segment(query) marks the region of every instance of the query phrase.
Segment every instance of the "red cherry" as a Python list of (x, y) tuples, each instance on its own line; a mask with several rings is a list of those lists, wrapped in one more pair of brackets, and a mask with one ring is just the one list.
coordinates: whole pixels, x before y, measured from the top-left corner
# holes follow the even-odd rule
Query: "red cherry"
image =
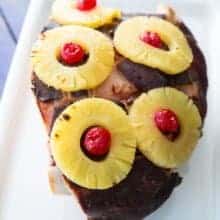
[(65, 64), (69, 65), (73, 65), (78, 63), (82, 61), (85, 55), (85, 53), (82, 47), (80, 45), (70, 42), (72, 43), (68, 43), (64, 44), (62, 48), (61, 47), (61, 51), (60, 55), (61, 59)]
[(77, 9), (82, 10), (80, 11), (85, 11), (90, 10), (96, 7), (96, 0), (77, 0), (77, 6), (76, 4)]
[(111, 142), (111, 135), (108, 130), (102, 127), (93, 127), (86, 131), (83, 142), (83, 146), (87, 153), (88, 152), (90, 155), (95, 156), (102, 156), (106, 155), (109, 151), (110, 146)]
[(144, 32), (140, 37), (140, 41), (141, 40), (146, 43), (154, 47), (158, 48), (162, 48), (162, 41), (159, 35), (155, 32), (151, 32), (147, 31), (148, 32)]
[(178, 119), (175, 113), (172, 111), (168, 109), (162, 109), (158, 111), (157, 111), (154, 116), (154, 119), (157, 126), (160, 131), (165, 134), (178, 134), (180, 127)]

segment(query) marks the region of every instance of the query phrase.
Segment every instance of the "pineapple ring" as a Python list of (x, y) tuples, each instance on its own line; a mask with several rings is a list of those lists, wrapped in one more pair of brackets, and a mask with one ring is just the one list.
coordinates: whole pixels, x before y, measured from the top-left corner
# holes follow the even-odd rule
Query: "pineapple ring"
[[(136, 130), (138, 146), (140, 150), (147, 158), (160, 167), (171, 168), (176, 168), (186, 161), (192, 153), (201, 134), (201, 117), (197, 108), (189, 98), (183, 93), (173, 88), (166, 87), (164, 88), (154, 89), (136, 99), (130, 110), (129, 116), (132, 123)], [(154, 120), (154, 113), (162, 108), (170, 109), (177, 115), (180, 125), (180, 134), (173, 142), (163, 135), (157, 127)]]
[[(52, 153), (57, 165), (61, 170), (70, 180), (83, 187), (91, 189), (107, 189), (120, 182), (127, 176), (131, 169), (135, 157), (136, 145), (136, 140), (133, 129), (128, 116), (121, 108), (112, 102), (103, 99), (95, 98), (88, 98), (74, 103), (65, 109), (57, 119), (53, 127), (50, 139)], [(86, 156), (81, 148), (81, 138), (86, 129), (95, 125), (99, 125), (108, 129), (111, 133), (111, 146), (108, 154), (103, 161), (95, 161)], [(70, 120), (65, 120), (66, 117)]]
[[(41, 39), (38, 40), (34, 46), (32, 52), (32, 66), (33, 70), (39, 78), (42, 81), (49, 86), (66, 91), (77, 91), (85, 89), (90, 89), (95, 87), (102, 83), (107, 78), (111, 72), (114, 64), (114, 51), (112, 43), (104, 34), (95, 30), (86, 27), (76, 26), (63, 26), (47, 31), (43, 33)], [(73, 42), (78, 44), (84, 48), (89, 53), (89, 57), (86, 63), (79, 66), (65, 66), (59, 62), (58, 58), (60, 51), (60, 47), (66, 42)]]
[(76, 8), (76, 2), (72, 0), (56, 0), (53, 5), (52, 10), (52, 19), (57, 23), (63, 25), (80, 25), (87, 26), (93, 28), (97, 28), (106, 24), (108, 24), (112, 23), (114, 19), (120, 19), (121, 17), (121, 11), (117, 9), (107, 8), (102, 7), (100, 6), (96, 6), (95, 8), (88, 11), (81, 11)]
[[(157, 17), (145, 17), (142, 16), (129, 19), (121, 23), (116, 30), (114, 37), (114, 42), (115, 46), (119, 53), (123, 55), (134, 62), (138, 63), (143, 64), (150, 67), (159, 69), (164, 72), (168, 74), (177, 74), (182, 72), (188, 68), (193, 60), (193, 56), (192, 51), (184, 35), (178, 27), (169, 22)], [(169, 49), (168, 51), (156, 48), (149, 45), (140, 40), (140, 35), (146, 31), (150, 31), (158, 33), (160, 37), (163, 41), (167, 45)]]

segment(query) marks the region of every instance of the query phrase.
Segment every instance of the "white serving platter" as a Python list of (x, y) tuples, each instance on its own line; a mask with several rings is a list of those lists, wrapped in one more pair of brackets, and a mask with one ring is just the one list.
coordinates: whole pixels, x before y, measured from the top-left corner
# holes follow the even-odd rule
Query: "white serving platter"
[[(69, 196), (55, 196), (50, 193), (47, 178), (48, 157), (46, 148), (47, 136), (30, 89), (30, 69), (29, 58), (31, 47), (38, 34), (47, 21), (53, 0), (32, 0), (28, 12), (14, 58), (11, 67), (0, 106), (0, 220), (12, 220), (16, 219), (23, 220), (64, 220), (68, 219), (81, 220), (86, 219), (75, 200)], [(220, 175), (218, 174), (220, 151), (218, 134), (220, 134), (220, 117), (218, 117), (220, 106), (219, 96), (220, 92), (220, 81), (218, 63), (220, 47), (219, 13), (220, 5), (219, 1), (201, 1), (181, 1), (177, 0), (169, 1), (164, 0), (163, 3), (167, 3), (175, 7), (178, 13), (191, 28), (207, 58), (209, 81), (209, 88), (208, 97), (209, 109), (205, 125), (203, 138), (188, 164), (181, 168), (180, 172), (184, 179), (182, 183), (163, 206), (153, 214), (146, 219), (151, 220), (220, 220), (220, 213), (218, 209), (220, 205)], [(103, 4), (122, 8), (125, 12), (154, 11), (158, 3), (163, 1), (151, 0), (105, 0)]]

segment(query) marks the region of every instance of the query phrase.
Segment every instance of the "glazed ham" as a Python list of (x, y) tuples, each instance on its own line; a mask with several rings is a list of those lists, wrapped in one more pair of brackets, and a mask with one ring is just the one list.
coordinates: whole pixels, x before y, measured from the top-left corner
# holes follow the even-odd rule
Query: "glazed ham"
[[(167, 9), (164, 15), (158, 15), (178, 25), (185, 35), (193, 51), (194, 59), (190, 68), (180, 74), (171, 76), (164, 73), (159, 70), (135, 63), (119, 55), (116, 56), (116, 64), (112, 73), (103, 84), (93, 90), (70, 93), (59, 91), (46, 85), (38, 79), (33, 71), (32, 80), (33, 90), (42, 116), (49, 134), (56, 118), (65, 107), (78, 100), (88, 97), (99, 97), (109, 99), (120, 105), (127, 111), (135, 98), (142, 93), (154, 88), (166, 86), (174, 87), (182, 91), (192, 98), (199, 110), (203, 120), (205, 117), (207, 108), (206, 97), (208, 83), (207, 82), (206, 67), (205, 60), (193, 36), (186, 26), (181, 22)], [(134, 165), (128, 177), (120, 183), (109, 189), (105, 190), (91, 190), (79, 186), (69, 180), (58, 170), (52, 156), (51, 159), (51, 166), (49, 174), (52, 190), (59, 193), (66, 193), (67, 191), (60, 185), (65, 184), (70, 193), (75, 195), (90, 220), (139, 220), (156, 210), (170, 195), (175, 187), (181, 183), (181, 178), (176, 172), (158, 167), (153, 164), (149, 161), (139, 152), (137, 152)], [(99, 29), (111, 38), (114, 34), (114, 31), (119, 21)]]

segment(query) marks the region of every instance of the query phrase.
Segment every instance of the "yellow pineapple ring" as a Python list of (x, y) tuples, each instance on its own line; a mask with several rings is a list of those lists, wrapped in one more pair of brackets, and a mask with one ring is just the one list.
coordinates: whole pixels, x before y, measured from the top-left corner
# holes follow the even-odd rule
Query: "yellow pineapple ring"
[[(188, 97), (183, 93), (173, 88), (166, 87), (166, 88), (153, 89), (146, 94), (143, 94), (135, 101), (130, 110), (129, 116), (132, 123), (135, 128), (138, 145), (141, 152), (150, 160), (157, 165), (166, 168), (175, 168), (179, 166), (189, 158), (193, 151), (201, 134), (200, 130), (201, 126), (201, 118), (198, 109)], [(157, 127), (154, 121), (154, 113), (162, 108), (170, 109), (177, 115), (180, 125), (180, 133), (176, 140), (171, 141), (165, 136), (161, 132)]]
[(76, 2), (72, 0), (56, 0), (53, 5), (52, 10), (52, 19), (57, 23), (63, 25), (80, 25), (87, 26), (93, 28), (97, 28), (106, 24), (111, 24), (114, 19), (118, 19), (121, 18), (121, 11), (117, 9), (107, 8), (100, 6), (96, 6), (95, 8), (88, 11), (81, 11), (76, 8)]
[[(75, 103), (66, 108), (57, 119), (53, 127), (50, 139), (52, 154), (59, 168), (70, 180), (83, 187), (91, 189), (105, 189), (109, 188), (123, 180), (128, 174), (132, 167), (135, 155), (136, 147), (136, 139), (134, 133), (133, 128), (127, 115), (119, 106), (110, 101), (97, 98), (88, 98)], [(82, 151), (80, 143), (82, 137), (85, 130), (93, 126), (101, 126), (107, 129), (111, 134), (111, 144), (109, 152), (105, 159), (101, 161), (95, 161), (86, 156)]]
[[(121, 23), (116, 30), (114, 37), (114, 42), (115, 46), (119, 53), (136, 63), (144, 64), (144, 65), (159, 69), (164, 72), (168, 74), (176, 74), (180, 73), (188, 68), (193, 60), (193, 56), (192, 51), (184, 35), (178, 27), (171, 23), (160, 18), (156, 17), (145, 17), (141, 16), (129, 19)], [(168, 51), (156, 48), (149, 45), (140, 40), (140, 35), (146, 31), (150, 31), (155, 32), (159, 35), (163, 42), (167, 45), (169, 49)]]
[[(75, 91), (93, 88), (102, 83), (108, 76), (111, 72), (114, 64), (114, 51), (112, 43), (104, 34), (95, 30), (86, 27), (76, 26), (63, 26), (44, 32), (41, 37), (36, 43), (33, 48), (31, 58), (33, 70), (39, 78), (42, 81), (49, 86), (65, 91)], [(66, 66), (59, 62), (58, 57), (60, 53), (60, 49), (62, 45), (70, 42), (77, 43), (85, 49), (89, 53), (89, 57), (85, 64), (78, 66)]]

